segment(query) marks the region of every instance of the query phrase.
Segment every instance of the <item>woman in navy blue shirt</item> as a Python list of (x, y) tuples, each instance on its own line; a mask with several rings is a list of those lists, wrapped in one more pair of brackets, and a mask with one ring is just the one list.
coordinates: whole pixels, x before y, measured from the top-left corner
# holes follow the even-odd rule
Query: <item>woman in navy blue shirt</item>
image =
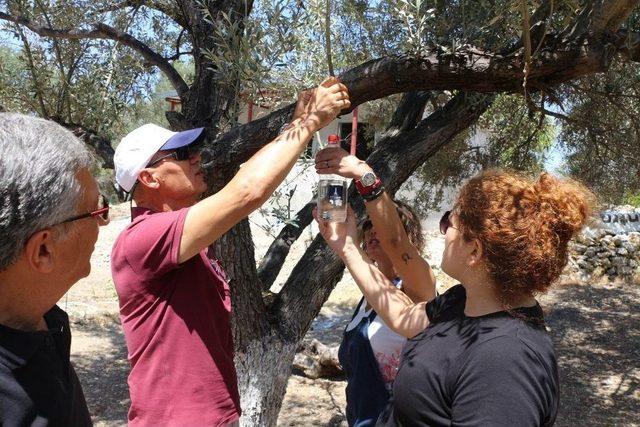
[[(374, 425), (388, 402), (399, 364), (401, 351), (406, 341), (405, 337), (391, 330), (371, 306), (366, 298), (362, 298), (345, 330), (339, 353), (339, 359), (347, 377), (346, 398), (347, 402), (346, 415), (350, 426), (362, 427)], [(384, 197), (377, 206), (367, 202), (368, 216), (359, 228), (362, 248), (378, 269), (394, 286), (415, 302), (427, 301), (435, 297), (435, 278), (429, 265), (421, 256), (424, 243), (420, 221), (416, 214), (407, 204)], [(340, 148), (322, 150), (316, 158), (316, 169), (322, 173), (335, 173), (356, 180), (357, 187), (365, 199), (382, 194), (380, 186), (376, 189), (375, 175), (368, 165)], [(369, 173), (369, 186), (359, 180)]]

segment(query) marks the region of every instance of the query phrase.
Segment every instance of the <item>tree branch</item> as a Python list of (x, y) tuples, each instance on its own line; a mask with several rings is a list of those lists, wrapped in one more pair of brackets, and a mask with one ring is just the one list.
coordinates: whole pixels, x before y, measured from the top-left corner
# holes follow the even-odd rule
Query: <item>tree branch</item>
[(94, 15), (110, 12), (117, 11), (127, 7), (145, 7), (149, 9), (157, 11), (167, 16), (177, 23), (181, 27), (186, 28), (186, 23), (180, 11), (176, 6), (172, 7), (171, 2), (140, 0), (125, 0), (121, 2), (107, 7), (96, 10), (91, 14)]
[(42, 117), (48, 118), (49, 114), (47, 110), (46, 106), (44, 102), (43, 89), (40, 85), (40, 80), (36, 71), (36, 67), (31, 49), (30, 44), (21, 27), (16, 24), (16, 30), (21, 39), (22, 40), (28, 67), (33, 82), (35, 93), (41, 112)]
[(560, 34), (559, 40), (577, 43), (589, 37), (601, 37), (603, 34), (617, 31), (623, 22), (627, 19), (633, 8), (637, 6), (639, 0), (592, 0), (585, 3), (583, 7), (580, 11), (576, 20), (567, 26)]
[(182, 37), (187, 30), (185, 29), (187, 28), (182, 28), (178, 36), (175, 44), (176, 52), (174, 55), (168, 58), (164, 58), (169, 61), (171, 61), (178, 60), (182, 55), (187, 54), (194, 54), (194, 51), (192, 50), (188, 52), (180, 52), (180, 49)]
[(544, 41), (545, 36), (547, 32), (547, 21), (554, 11), (554, 0), (543, 0), (540, 5), (531, 16), (530, 21), (531, 25), (530, 30), (530, 35), (532, 44), (536, 45), (535, 52), (538, 52)]
[(69, 130), (86, 144), (93, 148), (102, 161), (102, 168), (114, 169), (113, 159), (114, 150), (109, 139), (101, 135), (96, 131), (80, 124), (67, 122), (61, 117), (51, 117), (50, 119), (54, 121)]
[(372, 154), (367, 161), (384, 181), (386, 189), (393, 195), (415, 170), (459, 134), (474, 124), (477, 120), (489, 107), (495, 98), (495, 94), (485, 94), (461, 92), (436, 111), (423, 120), (412, 130), (382, 142), (381, 147)]
[(621, 30), (616, 33), (617, 38), (616, 43), (618, 53), (619, 53), (628, 60), (634, 62), (640, 62), (640, 33), (634, 32), (630, 32), (626, 30)]
[[(523, 77), (523, 54), (521, 45), (516, 45), (516, 50), (511, 49), (508, 55), (501, 55), (469, 47), (460, 54), (444, 56), (436, 48), (421, 58), (398, 56), (372, 60), (348, 71), (340, 77), (349, 88), (352, 108), (364, 102), (396, 93), (418, 90), (457, 90), (481, 92), (521, 92), (521, 84)], [(540, 91), (547, 86), (564, 82), (584, 75), (605, 71), (609, 65), (614, 52), (609, 47), (611, 32), (616, 31), (640, 0), (593, 0), (583, 9), (583, 22), (578, 23), (586, 37), (586, 42), (581, 38), (559, 40), (562, 34), (552, 35), (543, 44), (543, 36), (547, 20), (553, 12), (552, 4), (545, 0), (532, 15), (532, 43), (538, 44), (538, 51), (546, 45), (555, 46), (554, 53), (544, 52), (534, 61), (527, 79), (528, 92)], [(595, 12), (598, 19), (590, 19)]]
[(638, 5), (638, 0), (600, 0), (601, 4), (597, 10), (593, 25), (592, 31), (596, 32), (603, 31), (616, 31), (628, 17), (631, 10)]
[(413, 129), (422, 118), (426, 104), (431, 97), (431, 92), (418, 91), (404, 94), (397, 107), (388, 126), (386, 128), (384, 136), (390, 136), (395, 133)]
[[(340, 77), (350, 90), (351, 109), (365, 102), (385, 97), (392, 94), (416, 91), (447, 90), (473, 91), (494, 93), (501, 92), (518, 93), (522, 92), (522, 56), (501, 56), (469, 49), (466, 54), (453, 57), (443, 57), (437, 52), (422, 58), (398, 55), (371, 60), (346, 72)], [(528, 91), (535, 92), (583, 76), (605, 71), (610, 64), (612, 56), (616, 53), (615, 46), (609, 43), (593, 41), (583, 46), (574, 46), (569, 49), (552, 53), (542, 52), (539, 59), (534, 59), (527, 83)], [(291, 104), (260, 119), (236, 128), (218, 138), (210, 149), (216, 162), (228, 162), (232, 157), (242, 164), (261, 147), (276, 137), (281, 126), (289, 120), (295, 105)], [(629, 48), (621, 49), (631, 52)]]
[(175, 68), (165, 59), (142, 42), (129, 34), (120, 31), (112, 27), (102, 23), (95, 23), (91, 25), (89, 29), (56, 29), (40, 26), (34, 23), (30, 20), (21, 16), (13, 16), (0, 11), (0, 19), (15, 23), (21, 25), (42, 36), (49, 37), (70, 39), (74, 40), (85, 39), (109, 39), (117, 41), (135, 50), (139, 53), (150, 63), (156, 66), (165, 74), (181, 97), (186, 96), (189, 88)]
[(192, 49), (191, 51), (181, 52), (175, 52), (177, 53), (169, 57), (165, 57), (165, 60), (170, 61), (175, 61), (179, 59), (180, 59), (181, 56), (186, 55), (192, 55), (195, 53), (194, 52)]
[(262, 284), (263, 290), (269, 290), (277, 277), (285, 261), (291, 247), (300, 236), (304, 230), (313, 221), (312, 211), (315, 206), (315, 200), (312, 200), (297, 212), (292, 222), (284, 226), (276, 238), (269, 247), (258, 268), (258, 276)]
[[(518, 93), (522, 91), (523, 67), (522, 56), (508, 57), (495, 55), (470, 48), (465, 53), (451, 57), (444, 57), (435, 51), (423, 58), (418, 58), (400, 55), (372, 60), (348, 71), (340, 77), (349, 89), (352, 106), (397, 93), (419, 90), (457, 90), (481, 92), (505, 92)], [(556, 84), (585, 75), (604, 71), (608, 65), (612, 52), (607, 51), (602, 44), (593, 43), (583, 48), (572, 47), (568, 50), (556, 50), (553, 56), (544, 54), (540, 58), (533, 61), (528, 80), (529, 91), (538, 91), (551, 84)]]
[[(60, 79), (60, 87), (58, 93), (57, 105), (55, 115), (63, 115), (64, 102), (66, 99), (67, 90), (69, 85), (66, 76), (64, 64), (62, 57), (62, 52), (57, 39), (53, 39), (53, 46), (57, 65)], [(51, 26), (51, 22), (47, 8), (42, 3), (40, 0), (36, 0), (35, 2), (40, 9), (45, 20), (48, 26)]]
[(235, 128), (214, 141), (207, 147), (203, 151), (203, 167), (207, 170), (213, 170), (219, 165), (227, 164), (232, 161), (237, 164), (241, 164), (250, 158), (257, 151), (276, 137), (283, 125), (291, 120), (295, 107), (295, 102), (263, 117), (241, 126)]

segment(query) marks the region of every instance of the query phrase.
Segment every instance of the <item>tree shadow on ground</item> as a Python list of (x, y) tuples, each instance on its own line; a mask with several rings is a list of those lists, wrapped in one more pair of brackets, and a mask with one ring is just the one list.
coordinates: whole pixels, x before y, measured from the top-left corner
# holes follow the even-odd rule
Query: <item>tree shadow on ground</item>
[(127, 381), (130, 368), (127, 358), (127, 351), (123, 333), (117, 316), (104, 315), (73, 321), (72, 330), (74, 344), (72, 354), (72, 361), (80, 379), (93, 421), (96, 426), (104, 425), (109, 426), (126, 425), (128, 408), (130, 403)]
[(289, 394), (285, 399), (276, 425), (284, 427), (310, 426), (323, 427), (347, 427), (346, 416), (344, 412), (344, 392), (345, 382), (327, 379), (319, 379), (313, 380), (302, 377), (293, 376), (289, 378), (287, 390)]
[(640, 285), (620, 282), (619, 284), (593, 286), (585, 285), (563, 285), (541, 300), (546, 312), (546, 321), (558, 353), (561, 385), (560, 409), (556, 426), (588, 425), (593, 426), (636, 425), (640, 422)]

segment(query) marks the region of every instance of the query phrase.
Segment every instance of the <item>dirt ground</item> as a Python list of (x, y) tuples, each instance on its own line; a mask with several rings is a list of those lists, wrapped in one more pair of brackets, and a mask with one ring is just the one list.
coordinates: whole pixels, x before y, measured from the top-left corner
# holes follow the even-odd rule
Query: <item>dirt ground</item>
[[(594, 284), (572, 283), (560, 285), (540, 299), (559, 358), (561, 381), (561, 407), (556, 426), (640, 426), (640, 284), (619, 282)], [(129, 400), (126, 380), (129, 368), (124, 340), (119, 323), (117, 297), (110, 278), (109, 257), (111, 246), (116, 236), (128, 222), (127, 206), (121, 205), (116, 208), (111, 224), (103, 228), (92, 259), (92, 273), (71, 289), (59, 305), (69, 313), (72, 323), (72, 359), (82, 383), (95, 426), (125, 426)], [(290, 377), (278, 424), (284, 426), (329, 426), (346, 425), (345, 418), (344, 380), (340, 378), (312, 380), (295, 374)], [(346, 273), (316, 319), (305, 339), (317, 339), (326, 345), (339, 345), (342, 330), (361, 294)], [(269, 241), (257, 242), (256, 253)], [(288, 262), (284, 269), (291, 268), (294, 262)]]

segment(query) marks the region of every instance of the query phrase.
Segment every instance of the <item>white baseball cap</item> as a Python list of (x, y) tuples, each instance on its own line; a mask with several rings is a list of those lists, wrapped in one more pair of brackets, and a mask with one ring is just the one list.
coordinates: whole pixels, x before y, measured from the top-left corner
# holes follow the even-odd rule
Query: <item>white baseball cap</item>
[(192, 144), (201, 136), (204, 128), (197, 128), (180, 132), (174, 132), (154, 124), (145, 124), (126, 135), (117, 147), (114, 156), (115, 174), (118, 185), (126, 192), (130, 192), (137, 180), (139, 174), (147, 165), (155, 153), (162, 150), (171, 150)]

